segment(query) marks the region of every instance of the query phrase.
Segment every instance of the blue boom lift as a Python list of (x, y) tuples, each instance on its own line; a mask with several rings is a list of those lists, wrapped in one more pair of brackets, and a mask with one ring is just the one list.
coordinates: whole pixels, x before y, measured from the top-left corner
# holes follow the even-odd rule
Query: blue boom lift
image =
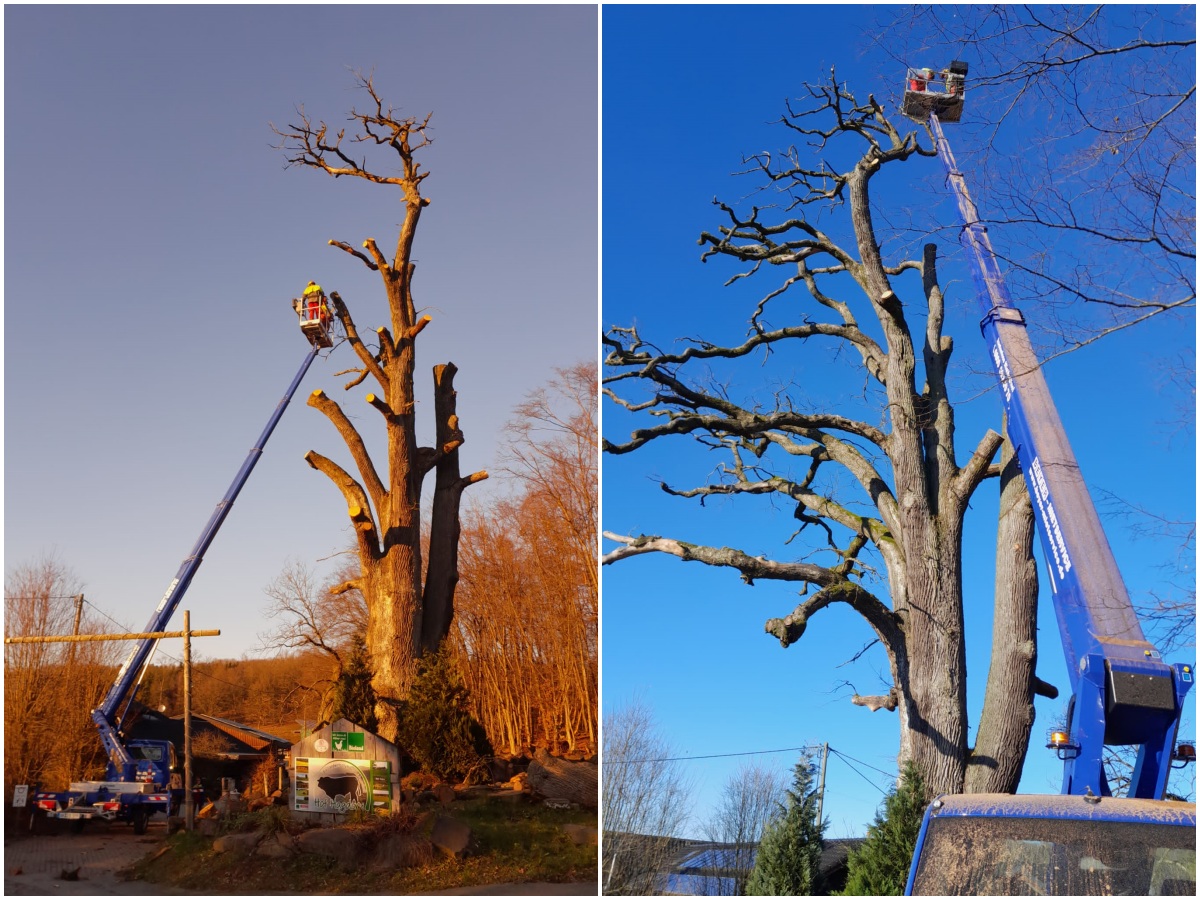
[[(68, 792), (36, 791), (33, 798), (34, 811), (54, 819), (70, 820), (74, 829), (79, 831), (91, 819), (132, 822), (134, 833), (143, 834), (153, 813), (177, 814), (185, 799), (177, 755), (172, 742), (161, 740), (125, 740), (121, 730), (157, 642), (155, 638), (139, 638), (101, 704), (91, 714), (109, 761), (103, 781), (71, 782)], [(310, 316), (301, 311), (301, 328), (312, 347), (230, 486), (206, 524), (194, 548), (184, 560), (145, 628), (146, 633), (163, 632), (189, 587), (209, 547), (262, 454), (263, 449), (320, 349), (331, 346), (331, 319), (319, 316), (319, 306), (314, 313)]]
[[(960, 240), (968, 256), (983, 315), (981, 326), (999, 383), (1011, 440), (1032, 499), (1072, 688), (1067, 732), (1054, 732), (1049, 745), (1065, 763), (1059, 796), (967, 795), (938, 797), (929, 807), (919, 836), (906, 893), (924, 895), (1045, 894), (1049, 895), (1196, 894), (1195, 804), (1164, 800), (1171, 763), (1195, 761), (1194, 745), (1175, 743), (1185, 697), (1193, 682), (1193, 666), (1165, 664), (1143, 633), (1030, 342), (1022, 314), (1013, 306), (988, 237), (942, 130), (942, 122), (959, 122), (965, 97), (967, 64), (954, 60), (945, 70), (909, 69), (902, 113), (930, 126), (963, 222)], [(1126, 798), (1113, 798), (1104, 767), (1104, 747), (1120, 745), (1139, 748)]]

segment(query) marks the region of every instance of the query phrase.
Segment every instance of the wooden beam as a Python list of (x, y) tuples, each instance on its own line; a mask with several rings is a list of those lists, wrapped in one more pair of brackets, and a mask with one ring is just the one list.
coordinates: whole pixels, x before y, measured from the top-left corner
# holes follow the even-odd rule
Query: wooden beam
[(28, 643), (78, 642), (147, 639), (217, 636), (221, 634), (220, 630), (202, 630), (198, 631), (186, 631), (114, 634), (56, 636), (34, 637), (13, 637), (5, 638), (5, 644)]

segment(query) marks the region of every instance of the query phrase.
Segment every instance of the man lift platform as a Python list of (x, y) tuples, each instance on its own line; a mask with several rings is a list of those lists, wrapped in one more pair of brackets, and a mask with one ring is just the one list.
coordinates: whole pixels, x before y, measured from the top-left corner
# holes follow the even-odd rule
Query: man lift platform
[(293, 308), (300, 318), (300, 326), (302, 331), (313, 346), (317, 348), (328, 348), (332, 346), (331, 331), (333, 322), (328, 299), (319, 285), (310, 280), (301, 299), (293, 300)]
[(967, 63), (955, 60), (939, 73), (927, 68), (911, 68), (907, 70), (902, 113), (909, 118), (922, 122), (927, 122), (930, 112), (935, 112), (941, 122), (959, 122), (962, 114), (965, 84), (968, 67)]

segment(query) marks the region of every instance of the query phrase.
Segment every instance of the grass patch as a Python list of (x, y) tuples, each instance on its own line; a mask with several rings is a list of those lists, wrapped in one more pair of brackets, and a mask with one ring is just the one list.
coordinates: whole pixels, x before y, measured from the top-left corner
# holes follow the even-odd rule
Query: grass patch
[[(260, 892), (356, 894), (389, 893), (403, 894), (493, 883), (554, 882), (594, 882), (597, 878), (598, 862), (596, 845), (577, 846), (561, 828), (569, 823), (596, 828), (596, 813), (576, 810), (552, 810), (543, 806), (481, 798), (456, 802), (444, 812), (470, 826), (480, 850), (461, 862), (438, 855), (430, 864), (383, 873), (370, 873), (365, 865), (354, 871), (345, 871), (332, 859), (307, 854), (285, 861), (231, 853), (215, 853), (210, 838), (180, 832), (168, 838), (167, 850), (132, 867), (124, 875), (133, 879), (211, 893), (247, 894)], [(243, 822), (243, 830), (292, 830), (272, 812), (270, 822)], [(406, 827), (398, 820), (354, 826), (355, 831), (376, 832)], [(435, 809), (417, 833), (427, 835), (439, 810)]]

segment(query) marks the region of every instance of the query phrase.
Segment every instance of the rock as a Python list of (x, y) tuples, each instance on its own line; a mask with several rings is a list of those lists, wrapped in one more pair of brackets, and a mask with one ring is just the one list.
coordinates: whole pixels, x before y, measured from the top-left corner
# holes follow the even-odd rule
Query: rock
[(357, 841), (351, 833), (343, 829), (333, 828), (319, 828), (305, 831), (297, 837), (296, 843), (300, 850), (307, 853), (332, 857), (344, 868), (349, 870), (354, 868), (357, 857)]
[(415, 802), (420, 803), (424, 803), (437, 802), (438, 798), (436, 793), (431, 790), (422, 790), (417, 793), (415, 797)]
[(377, 872), (423, 865), (431, 863), (434, 857), (434, 849), (430, 841), (414, 837), (410, 835), (392, 834), (385, 837), (373, 851), (370, 871)]
[(595, 761), (583, 762), (573, 762), (554, 757), (543, 750), (538, 750), (535, 758), (530, 764), (528, 771), (528, 783), (531, 790), (541, 797), (565, 799), (586, 809), (596, 809), (598, 790), (598, 768)]
[(216, 838), (213, 843), (213, 850), (219, 853), (230, 852), (248, 854), (253, 851), (261, 839), (261, 835), (257, 832), (245, 832), (223, 835)]
[(574, 844), (582, 846), (596, 846), (598, 843), (598, 829), (589, 826), (576, 824), (567, 824), (561, 826), (562, 830)]
[(447, 855), (460, 860), (473, 853), (476, 849), (473, 833), (469, 826), (448, 816), (440, 815), (435, 821), (430, 839), (433, 846)]
[(256, 855), (269, 858), (286, 859), (296, 855), (298, 851), (292, 837), (285, 832), (277, 832), (263, 839), (257, 848)]
[(219, 825), (215, 819), (209, 818), (196, 820), (196, 831), (203, 836), (208, 837), (215, 837), (218, 831)]
[(439, 803), (444, 806), (448, 806), (455, 800), (456, 796), (453, 786), (445, 783), (440, 783), (435, 787), (434, 792), (437, 797)]

